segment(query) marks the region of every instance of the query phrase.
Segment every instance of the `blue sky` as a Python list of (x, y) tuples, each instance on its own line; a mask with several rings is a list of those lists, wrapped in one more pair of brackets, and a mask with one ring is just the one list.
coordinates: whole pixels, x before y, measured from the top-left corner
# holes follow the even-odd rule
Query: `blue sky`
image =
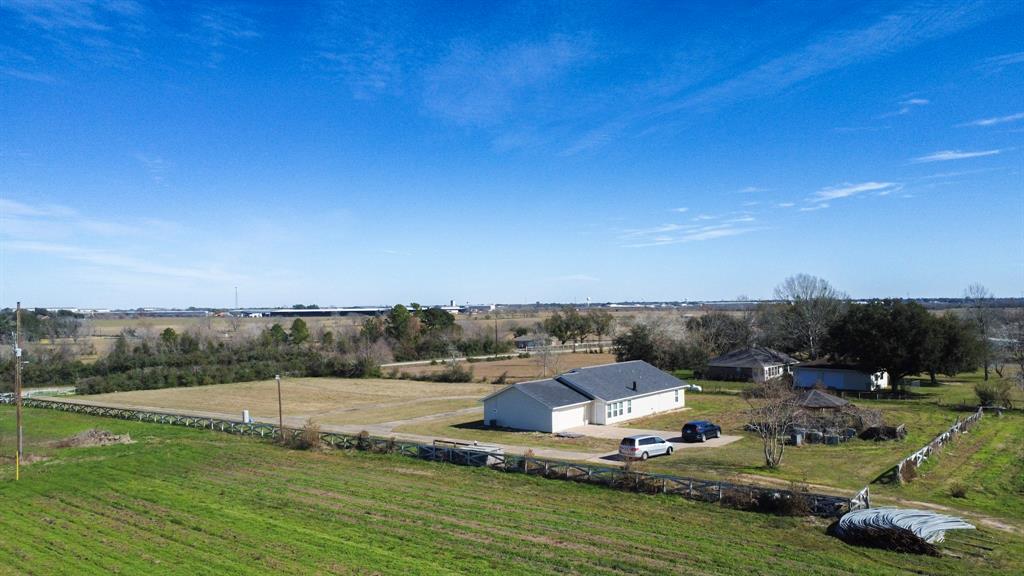
[(822, 276), (853, 296), (955, 296), (977, 281), (999, 295), (1020, 296), (1024, 286), (1024, 10), (1020, 2), (678, 3), (309, 3), (297, 8), (283, 3), (63, 2), (5, 0), (0, 7), (0, 303), (97, 307), (231, 305), (236, 285), (241, 305), (477, 302), (660, 300), (768, 297), (780, 280), (799, 271)]

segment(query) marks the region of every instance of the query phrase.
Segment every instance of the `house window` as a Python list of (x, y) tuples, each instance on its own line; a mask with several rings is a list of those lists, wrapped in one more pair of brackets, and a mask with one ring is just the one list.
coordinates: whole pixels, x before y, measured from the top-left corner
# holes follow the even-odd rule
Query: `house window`
[(677, 403), (679, 402), (679, 390), (675, 390), (674, 397), (674, 402)]
[(628, 413), (632, 413), (631, 400), (627, 400), (626, 405), (626, 412)]

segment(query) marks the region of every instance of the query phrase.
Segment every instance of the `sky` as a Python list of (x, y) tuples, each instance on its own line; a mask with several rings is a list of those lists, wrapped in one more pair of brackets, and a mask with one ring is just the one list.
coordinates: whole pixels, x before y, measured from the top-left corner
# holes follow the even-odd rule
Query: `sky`
[(106, 308), (214, 306), (247, 306), (425, 303), (506, 303), (767, 298), (783, 279), (798, 272), (819, 276), (854, 297), (957, 297), (974, 282), (1001, 296), (1024, 296), (1024, 4), (1017, 2), (541, 2), (199, 3), (122, 0), (82, 2), (3, 0), (0, 11), (0, 305)]

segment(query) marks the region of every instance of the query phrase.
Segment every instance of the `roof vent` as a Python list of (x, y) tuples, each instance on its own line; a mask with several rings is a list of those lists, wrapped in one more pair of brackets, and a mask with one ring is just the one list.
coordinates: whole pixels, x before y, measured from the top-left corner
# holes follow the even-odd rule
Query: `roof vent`
[(632, 390), (636, 391), (637, 389), (637, 382), (635, 381), (633, 381), (631, 387)]

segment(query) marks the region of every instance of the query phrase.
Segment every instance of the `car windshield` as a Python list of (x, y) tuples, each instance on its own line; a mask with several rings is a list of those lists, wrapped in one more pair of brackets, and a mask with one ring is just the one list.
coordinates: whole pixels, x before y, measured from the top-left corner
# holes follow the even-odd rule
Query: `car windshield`
[(621, 441), (621, 445), (626, 446), (634, 446), (636, 441), (635, 439), (630, 438), (626, 438)]
[(696, 431), (697, 427), (695, 424), (686, 424), (683, 429), (683, 430), (688, 431)]

